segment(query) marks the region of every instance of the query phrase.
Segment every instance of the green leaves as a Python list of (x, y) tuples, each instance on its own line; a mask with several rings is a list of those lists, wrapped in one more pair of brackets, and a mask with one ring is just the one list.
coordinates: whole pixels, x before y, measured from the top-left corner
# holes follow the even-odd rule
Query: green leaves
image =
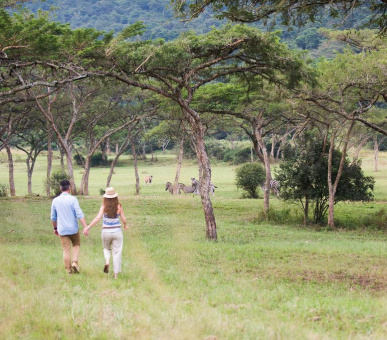
[(341, 18), (346, 19), (353, 10), (362, 6), (370, 10), (371, 14), (367, 21), (369, 26), (377, 25), (384, 32), (387, 27), (387, 18), (386, 14), (387, 4), (385, 1), (375, 0), (323, 0), (319, 1), (313, 0), (273, 0), (269, 1), (265, 0), (260, 1), (252, 0), (241, 1), (235, 0), (171, 0), (176, 12), (181, 16), (187, 18), (197, 17), (203, 13), (209, 6), (219, 18), (225, 18), (237, 22), (261, 22), (274, 25), (280, 23), (286, 25), (294, 25), (303, 26), (309, 21), (314, 22), (317, 18), (328, 15), (333, 18)]

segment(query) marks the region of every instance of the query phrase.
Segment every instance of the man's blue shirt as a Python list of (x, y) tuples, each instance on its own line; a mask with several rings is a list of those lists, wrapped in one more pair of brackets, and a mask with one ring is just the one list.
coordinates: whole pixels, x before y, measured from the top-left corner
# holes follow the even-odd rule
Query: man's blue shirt
[(66, 192), (60, 195), (53, 200), (51, 208), (51, 221), (57, 221), (57, 228), (59, 235), (72, 235), (78, 233), (78, 220), (84, 217), (84, 215), (79, 205), (77, 198)]

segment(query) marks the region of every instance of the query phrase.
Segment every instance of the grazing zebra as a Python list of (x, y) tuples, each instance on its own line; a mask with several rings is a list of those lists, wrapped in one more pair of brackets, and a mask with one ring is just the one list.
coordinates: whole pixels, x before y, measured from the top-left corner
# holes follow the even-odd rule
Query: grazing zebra
[(183, 191), (184, 191), (185, 194), (190, 193), (195, 193), (197, 192), (197, 188), (198, 184), (193, 182), (192, 181), (192, 186), (187, 186), (182, 183), (180, 183), (178, 184), (178, 188)]
[[(278, 196), (279, 196), (279, 194), (280, 184), (278, 180), (272, 179), (271, 181), (270, 179), (269, 189), (270, 193), (274, 194)], [(266, 191), (266, 187), (264, 182), (261, 186), (262, 191), (264, 192)]]
[(153, 175), (149, 176), (146, 176), (145, 179), (145, 184), (151, 184), (152, 183)]
[[(197, 189), (195, 192), (195, 194), (199, 195), (200, 193), (200, 185), (199, 181), (194, 178), (191, 178), (192, 184), (196, 183)], [(215, 188), (218, 188), (211, 182), (210, 181), (210, 186), (209, 191), (213, 196), (215, 192)]]
[(173, 195), (173, 184), (171, 182), (167, 182), (166, 185), (165, 191), (169, 191), (171, 195), (172, 193)]

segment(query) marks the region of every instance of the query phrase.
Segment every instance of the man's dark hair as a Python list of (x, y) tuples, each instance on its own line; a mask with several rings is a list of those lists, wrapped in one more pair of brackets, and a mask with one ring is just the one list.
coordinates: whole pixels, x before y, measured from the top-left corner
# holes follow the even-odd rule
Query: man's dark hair
[(67, 191), (70, 187), (70, 182), (67, 180), (62, 180), (60, 183), (60, 188), (62, 192), (65, 191)]

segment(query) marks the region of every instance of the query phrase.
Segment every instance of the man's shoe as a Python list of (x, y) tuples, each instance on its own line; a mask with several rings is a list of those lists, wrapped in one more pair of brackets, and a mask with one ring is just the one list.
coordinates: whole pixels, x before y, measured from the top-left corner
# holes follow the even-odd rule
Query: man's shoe
[(73, 272), (75, 273), (79, 273), (79, 268), (77, 263), (75, 262), (73, 262), (72, 264), (72, 268), (71, 266)]
[(104, 267), (103, 272), (105, 273), (109, 273), (109, 264), (105, 264)]

